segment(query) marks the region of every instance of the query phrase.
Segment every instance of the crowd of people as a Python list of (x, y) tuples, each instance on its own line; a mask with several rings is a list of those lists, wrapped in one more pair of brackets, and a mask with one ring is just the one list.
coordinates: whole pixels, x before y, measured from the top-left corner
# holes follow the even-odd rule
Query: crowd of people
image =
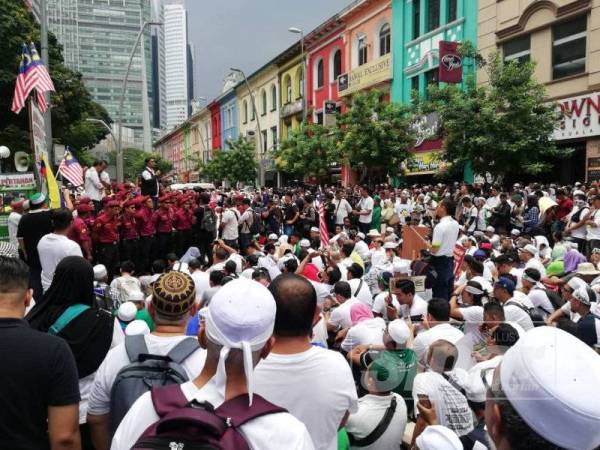
[(11, 242), (0, 243), (0, 357), (5, 361), (0, 396), (5, 407), (0, 414), (0, 449), (180, 449), (194, 448), (311, 449), (594, 449), (600, 447), (600, 393), (594, 387), (600, 375), (600, 192), (595, 184), (566, 186), (536, 184), (504, 186), (453, 183), (395, 188), (388, 185), (343, 187), (332, 186), (248, 189), (176, 190), (162, 185), (150, 159), (137, 184), (110, 185), (102, 177), (102, 163), (88, 170), (85, 193), (65, 197), (65, 208), (49, 210), (43, 193), (11, 202)]

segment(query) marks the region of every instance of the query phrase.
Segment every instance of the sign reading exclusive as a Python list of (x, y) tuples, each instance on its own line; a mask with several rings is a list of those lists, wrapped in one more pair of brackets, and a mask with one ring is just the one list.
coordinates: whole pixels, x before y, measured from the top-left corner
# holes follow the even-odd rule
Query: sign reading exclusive
[(377, 84), (392, 78), (392, 73), (391, 54), (388, 54), (360, 66), (348, 73), (343, 74), (338, 77), (338, 92), (340, 96), (345, 96)]

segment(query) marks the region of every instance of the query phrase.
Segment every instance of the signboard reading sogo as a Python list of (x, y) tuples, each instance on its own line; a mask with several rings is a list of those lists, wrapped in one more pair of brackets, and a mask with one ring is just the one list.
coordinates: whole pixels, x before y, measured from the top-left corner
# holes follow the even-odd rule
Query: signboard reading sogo
[(561, 99), (557, 101), (558, 107), (558, 111), (561, 115), (561, 121), (559, 127), (553, 132), (553, 140), (562, 140), (582, 138), (600, 135), (600, 91), (579, 96)]
[(392, 78), (392, 74), (391, 53), (373, 60), (354, 69), (351, 72), (343, 74), (338, 77), (338, 95), (344, 96), (367, 88)]

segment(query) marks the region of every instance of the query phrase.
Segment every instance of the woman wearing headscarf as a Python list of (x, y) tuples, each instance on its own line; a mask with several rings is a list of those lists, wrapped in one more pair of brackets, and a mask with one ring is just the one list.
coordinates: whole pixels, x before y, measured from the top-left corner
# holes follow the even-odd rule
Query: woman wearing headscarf
[[(79, 412), (83, 450), (92, 448), (86, 421), (88, 399), (95, 374), (110, 348), (122, 342), (124, 338), (117, 321), (109, 312), (95, 307), (93, 288), (94, 275), (92, 266), (87, 260), (78, 256), (65, 257), (58, 265), (51, 284), (41, 300), (26, 317), (31, 327), (41, 332), (54, 334), (64, 339), (68, 344), (75, 358), (78, 371), (81, 400)], [(79, 314), (71, 314), (72, 319), (65, 324), (63, 319), (73, 311), (75, 304), (79, 310)]]

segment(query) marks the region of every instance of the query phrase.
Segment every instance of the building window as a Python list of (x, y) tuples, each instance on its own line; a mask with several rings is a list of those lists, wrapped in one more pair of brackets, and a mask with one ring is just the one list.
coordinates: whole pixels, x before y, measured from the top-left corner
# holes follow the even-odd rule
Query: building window
[(248, 104), (246, 100), (244, 100), (243, 103), (243, 122), (245, 125), (248, 121)]
[(432, 31), (440, 27), (440, 0), (429, 0), (428, 3), (427, 19), (428, 27), (428, 31)]
[(342, 65), (341, 50), (338, 49), (334, 51), (333, 58), (333, 62), (332, 75), (333, 77), (332, 82), (336, 81), (339, 75), (341, 75), (342, 70), (341, 63)]
[(413, 3), (413, 39), (417, 39), (420, 35), (420, 16), (421, 10), (420, 1), (422, 0), (413, 0), (412, 5)]
[(286, 95), (287, 95), (285, 104), (286, 103), (290, 103), (292, 100), (292, 84), (291, 77), (289, 76), (287, 76), (286, 81)]
[(379, 34), (379, 57), (390, 53), (391, 49), (391, 37), (390, 26), (386, 23), (381, 27)]
[(508, 62), (516, 60), (520, 63), (528, 62), (530, 59), (530, 35), (524, 35), (507, 42), (503, 45), (503, 49), (504, 61)]
[(267, 111), (267, 94), (265, 90), (263, 89), (261, 92), (261, 115), (266, 115)]
[(272, 85), (271, 88), (271, 97), (272, 107), (271, 111), (275, 111), (277, 108), (277, 90), (275, 85)]
[(426, 98), (428, 95), (428, 91), (429, 87), (433, 86), (437, 86), (439, 83), (439, 70), (440, 69), (436, 68), (426, 72), (425, 74), (426, 88), (427, 86)]
[(263, 130), (261, 131), (262, 141), (262, 152), (263, 154), (267, 152), (268, 146), (267, 138), (268, 140), (267, 130)]
[(323, 125), (323, 118), (324, 116), (323, 112), (318, 112), (320, 113), (316, 113), (316, 120), (317, 124), (322, 125)]
[(358, 65), (360, 66), (366, 63), (367, 61), (368, 54), (368, 50), (366, 40), (366, 36), (362, 35), (358, 38)]
[(298, 90), (299, 94), (298, 99), (303, 98), (304, 96), (304, 84), (303, 75), (304, 75), (302, 67), (301, 66), (298, 70), (297, 76), (298, 82)]
[(276, 149), (277, 147), (278, 141), (277, 128), (276, 126), (271, 128), (272, 145), (272, 149)]
[(552, 29), (553, 46), (552, 51), (553, 79), (558, 79), (585, 72), (585, 64), (587, 24), (587, 16), (582, 16), (573, 20), (555, 25)]
[(447, 0), (447, 23), (454, 22), (457, 18), (457, 0)]
[(323, 86), (324, 82), (324, 66), (323, 59), (320, 59), (317, 64), (316, 69), (316, 86), (317, 88), (321, 88)]
[(419, 75), (417, 75), (413, 77), (411, 79), (411, 91), (419, 91)]
[(251, 121), (254, 121), (256, 116), (255, 104), (254, 97), (252, 98), (251, 113)]

